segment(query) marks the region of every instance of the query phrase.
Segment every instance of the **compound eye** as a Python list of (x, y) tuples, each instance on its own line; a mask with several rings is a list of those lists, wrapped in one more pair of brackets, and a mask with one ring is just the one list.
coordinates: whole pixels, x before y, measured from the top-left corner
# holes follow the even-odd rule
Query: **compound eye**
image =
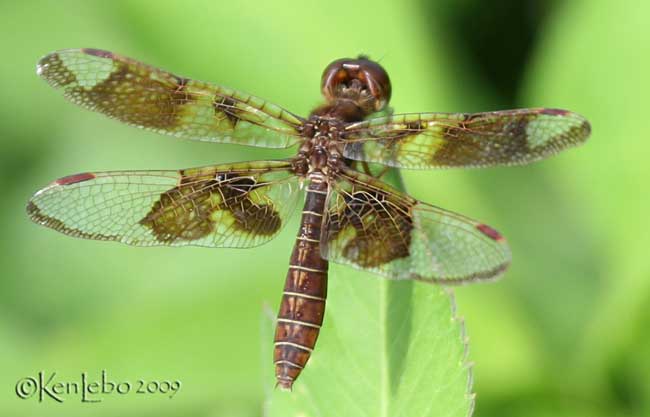
[(340, 96), (342, 91), (341, 86), (348, 89), (352, 88), (356, 85), (360, 85), (361, 89), (365, 89), (371, 95), (374, 100), (374, 110), (378, 111), (384, 108), (390, 99), (391, 95), (391, 84), (387, 73), (379, 64), (364, 57), (360, 57), (357, 59), (351, 59), (347, 58), (337, 60), (328, 65), (323, 74), (321, 85), (322, 91), (326, 99), (330, 101)]

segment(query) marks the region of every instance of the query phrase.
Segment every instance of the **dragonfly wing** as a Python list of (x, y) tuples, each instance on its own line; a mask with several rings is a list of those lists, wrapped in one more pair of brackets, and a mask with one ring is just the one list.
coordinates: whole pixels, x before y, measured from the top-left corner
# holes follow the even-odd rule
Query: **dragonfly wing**
[(37, 65), (37, 73), (55, 88), (62, 89), (65, 97), (77, 104), (128, 124), (165, 134), (195, 140), (275, 148), (289, 147), (301, 141), (298, 129), (302, 124), (303, 119), (273, 104), (241, 92), (206, 82), (188, 79), (111, 52), (92, 49), (69, 49), (54, 52), (42, 58)]
[(299, 178), (294, 175), (291, 161), (259, 161), (171, 171), (120, 171), (78, 174), (58, 179), (38, 192), (28, 201), (27, 212), (33, 221), (68, 235), (89, 239), (115, 241), (138, 246), (179, 246), (188, 245), (212, 247), (253, 247), (266, 242), (275, 237), (294, 210), (299, 194)]
[(530, 163), (583, 143), (590, 134), (590, 123), (580, 115), (565, 110), (538, 108), (467, 114), (436, 113), (402, 114), (376, 118), (347, 125), (344, 135), (343, 154), (349, 159), (379, 163), (395, 167), (421, 169), (460, 167), (481, 167)]
[(510, 252), (505, 240), (497, 231), (486, 225), (457, 214), (418, 201), (369, 176), (350, 170), (344, 170), (333, 183), (334, 193), (330, 196), (325, 221), (322, 251), (322, 256), (334, 262), (348, 265), (395, 279), (412, 279), (442, 283), (459, 283), (496, 278), (506, 270), (510, 262)]

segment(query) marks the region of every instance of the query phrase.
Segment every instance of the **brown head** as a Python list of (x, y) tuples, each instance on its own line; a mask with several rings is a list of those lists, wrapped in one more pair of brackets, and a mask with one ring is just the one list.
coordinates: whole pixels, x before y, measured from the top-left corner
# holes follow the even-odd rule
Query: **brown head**
[(387, 73), (380, 65), (364, 56), (360, 56), (355, 59), (348, 58), (338, 59), (327, 66), (322, 76), (321, 85), (322, 92), (327, 101), (331, 103), (337, 100), (350, 100), (362, 109), (364, 113), (368, 114), (383, 110), (387, 105), (391, 96), (391, 84)]

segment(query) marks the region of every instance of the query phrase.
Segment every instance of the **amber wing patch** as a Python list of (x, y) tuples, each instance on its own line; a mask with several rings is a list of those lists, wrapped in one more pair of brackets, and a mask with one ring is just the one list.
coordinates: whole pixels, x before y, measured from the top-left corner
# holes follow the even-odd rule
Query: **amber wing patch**
[(261, 237), (274, 235), (281, 229), (282, 220), (273, 201), (262, 197), (263, 187), (268, 187), (268, 183), (262, 182), (258, 183), (258, 178), (242, 173), (219, 173), (190, 170), (180, 171), (181, 177), (180, 184), (162, 194), (159, 200), (155, 202), (150, 212), (139, 223), (151, 229), (157, 240), (167, 243), (178, 241), (194, 241), (205, 237), (214, 232), (217, 227), (224, 227), (226, 222), (234, 233), (255, 235)]
[(387, 199), (389, 195), (379, 190), (363, 187), (352, 187), (346, 190), (342, 187), (337, 189), (336, 197), (330, 200), (330, 207), (328, 211), (328, 241), (331, 246), (339, 245), (340, 254), (346, 259), (363, 268), (374, 268), (379, 267), (396, 259), (404, 258), (410, 256), (411, 231), (413, 227), (409, 204), (396, 205)]
[(276, 236), (294, 209), (299, 193), (298, 177), (293, 174), (291, 161), (260, 161), (172, 171), (120, 171), (75, 175), (52, 183), (35, 194), (28, 203), (27, 212), (33, 221), (68, 235), (89, 239), (117, 241), (138, 246), (173, 245), (189, 245), (215, 247), (252, 247), (266, 242)]
[(506, 242), (494, 229), (460, 215), (418, 201), (369, 176), (346, 168), (333, 182), (334, 194), (330, 197), (323, 240), (322, 256), (331, 261), (348, 265), (396, 279), (415, 279), (446, 283), (458, 283), (486, 279), (494, 279), (505, 271), (510, 261), (510, 252)]
[(62, 89), (66, 98), (79, 105), (129, 124), (162, 133), (189, 139), (275, 148), (289, 147), (300, 140), (298, 128), (302, 123), (301, 118), (273, 104), (241, 92), (213, 84), (181, 77), (134, 60), (110, 52), (93, 49), (71, 49), (54, 52), (44, 57), (37, 64), (37, 73), (55, 88)]
[(564, 110), (538, 108), (469, 114), (461, 113), (429, 113), (401, 114), (373, 119), (348, 125), (344, 136), (346, 140), (343, 152), (349, 159), (380, 163), (390, 166), (407, 168), (424, 169), (452, 167), (484, 167), (489, 166), (523, 164), (536, 161), (584, 142), (590, 134), (590, 124), (581, 115)]

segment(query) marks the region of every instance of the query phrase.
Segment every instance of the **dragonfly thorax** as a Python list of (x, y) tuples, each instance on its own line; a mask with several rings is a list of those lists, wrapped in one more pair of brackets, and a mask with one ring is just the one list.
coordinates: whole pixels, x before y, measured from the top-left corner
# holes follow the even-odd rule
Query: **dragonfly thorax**
[(342, 159), (341, 156), (341, 148), (340, 133), (343, 128), (343, 123), (339, 120), (333, 119), (328, 117), (312, 116), (305, 124), (302, 133), (305, 138), (305, 140), (299, 150), (298, 155), (297, 174), (304, 175), (314, 172), (321, 172), (325, 173), (337, 171)]

